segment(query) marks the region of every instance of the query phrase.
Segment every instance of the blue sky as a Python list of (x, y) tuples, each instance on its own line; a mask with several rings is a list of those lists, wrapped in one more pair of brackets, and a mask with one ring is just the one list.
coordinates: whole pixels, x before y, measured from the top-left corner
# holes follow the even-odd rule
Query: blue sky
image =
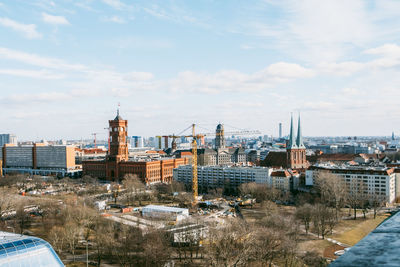
[(91, 138), (91, 133), (98, 132), (100, 138), (105, 138), (107, 121), (115, 116), (117, 102), (121, 102), (121, 115), (129, 121), (129, 134), (148, 136), (176, 133), (194, 122), (213, 129), (219, 121), (240, 128), (256, 129), (270, 135), (278, 135), (278, 122), (283, 122), (284, 132), (288, 132), (290, 113), (301, 111), (304, 135), (390, 135), (392, 131), (400, 132), (400, 74), (400, 1), (342, 1), (296, 0), (224, 1), (206, 0), (200, 1), (56, 0), (0, 0), (0, 101), (2, 109), (0, 116), (1, 132), (15, 133), (21, 139), (54, 139)]

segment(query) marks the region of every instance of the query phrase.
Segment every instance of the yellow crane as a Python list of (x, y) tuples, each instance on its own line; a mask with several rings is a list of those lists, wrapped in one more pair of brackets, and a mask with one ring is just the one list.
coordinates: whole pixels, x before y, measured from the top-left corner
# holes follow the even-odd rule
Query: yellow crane
[[(197, 140), (202, 140), (205, 136), (220, 135), (224, 135), (224, 130), (220, 133), (206, 133), (196, 134), (195, 129), (196, 124), (192, 124), (192, 125), (183, 131), (183, 132), (191, 128), (193, 133), (190, 135), (176, 135), (160, 136), (156, 136), (159, 140), (159, 144), (161, 148), (161, 137), (168, 138), (172, 138), (174, 139), (184, 137), (188, 138), (192, 138), (192, 184), (193, 200), (192, 205), (195, 206), (198, 200), (198, 178), (197, 173), (198, 175), (197, 168)], [(245, 135), (260, 134), (260, 131), (240, 130), (242, 131), (229, 132), (225, 132), (225, 134), (236, 135)]]

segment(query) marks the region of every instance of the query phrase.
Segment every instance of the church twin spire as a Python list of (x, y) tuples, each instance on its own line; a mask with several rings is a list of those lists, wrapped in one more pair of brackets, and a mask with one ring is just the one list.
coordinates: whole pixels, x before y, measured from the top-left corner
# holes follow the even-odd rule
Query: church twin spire
[(291, 115), (291, 119), (290, 132), (288, 148), (289, 149), (305, 148), (303, 141), (301, 129), (300, 115), (299, 114), (298, 123), (298, 129), (296, 141), (295, 140), (295, 132), (293, 124), (293, 115)]

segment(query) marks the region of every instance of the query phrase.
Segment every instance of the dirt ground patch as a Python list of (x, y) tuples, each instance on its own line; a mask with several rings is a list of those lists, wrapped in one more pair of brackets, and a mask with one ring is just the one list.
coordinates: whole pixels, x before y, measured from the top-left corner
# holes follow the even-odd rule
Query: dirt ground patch
[(345, 247), (336, 244), (332, 244), (334, 245), (329, 246), (324, 250), (323, 255), (325, 258), (334, 259), (336, 259), (338, 256), (335, 255), (334, 252), (339, 250), (343, 250), (344, 248)]
[(299, 251), (305, 252), (310, 251), (316, 251), (319, 255), (323, 256), (324, 254), (325, 249), (333, 244), (326, 240), (316, 239), (312, 239), (314, 240), (309, 240), (300, 242), (299, 245)]

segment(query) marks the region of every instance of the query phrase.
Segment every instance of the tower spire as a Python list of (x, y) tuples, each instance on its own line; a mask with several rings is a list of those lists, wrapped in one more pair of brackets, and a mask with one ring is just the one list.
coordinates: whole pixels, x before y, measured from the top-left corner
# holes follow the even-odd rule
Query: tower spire
[(119, 113), (120, 103), (118, 103), (117, 114), (117, 115), (114, 120), (118, 121), (119, 120), (123, 120)]
[(300, 115), (299, 113), (298, 122), (298, 130), (296, 144), (298, 148), (305, 148), (302, 137), (301, 128)]
[(296, 148), (297, 148), (296, 145), (295, 141), (295, 137), (293, 123), (293, 116), (291, 113), (291, 117), (290, 134), (288, 147), (289, 149)]

